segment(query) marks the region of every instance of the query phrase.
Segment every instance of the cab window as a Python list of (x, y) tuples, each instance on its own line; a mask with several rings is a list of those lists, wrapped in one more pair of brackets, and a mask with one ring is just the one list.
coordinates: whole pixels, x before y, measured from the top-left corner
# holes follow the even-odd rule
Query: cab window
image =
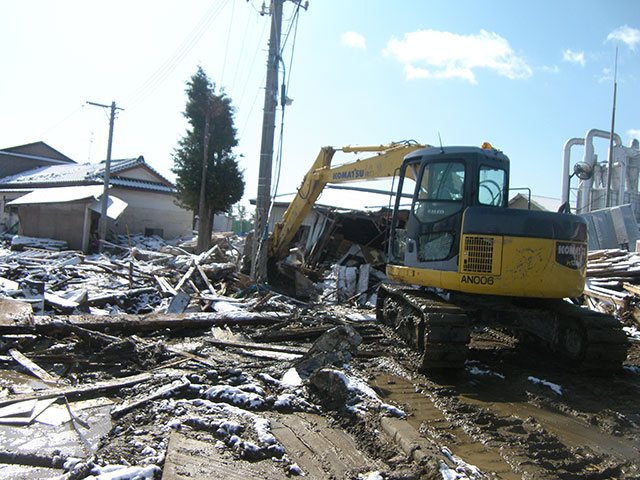
[(423, 223), (434, 222), (456, 213), (461, 210), (464, 191), (465, 168), (463, 162), (435, 162), (426, 164), (422, 172), (413, 208), (414, 215)]
[(479, 172), (478, 195), (478, 202), (481, 205), (496, 206), (504, 206), (506, 178), (506, 172), (502, 169), (486, 166), (481, 166)]

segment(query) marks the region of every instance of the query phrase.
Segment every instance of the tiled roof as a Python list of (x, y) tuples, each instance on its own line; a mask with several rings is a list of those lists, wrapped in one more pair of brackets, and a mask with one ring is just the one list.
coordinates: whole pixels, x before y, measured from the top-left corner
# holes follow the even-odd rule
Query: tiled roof
[[(9, 176), (0, 179), (0, 187), (7, 186), (48, 185), (54, 186), (61, 185), (93, 184), (103, 182), (105, 163), (98, 164), (71, 164), (44, 166)], [(110, 171), (110, 184), (150, 190), (171, 192), (175, 190), (170, 187), (171, 183), (147, 164), (142, 156), (137, 158), (116, 160), (111, 160)], [(143, 165), (167, 183), (155, 182), (119, 177), (118, 173), (141, 165)]]

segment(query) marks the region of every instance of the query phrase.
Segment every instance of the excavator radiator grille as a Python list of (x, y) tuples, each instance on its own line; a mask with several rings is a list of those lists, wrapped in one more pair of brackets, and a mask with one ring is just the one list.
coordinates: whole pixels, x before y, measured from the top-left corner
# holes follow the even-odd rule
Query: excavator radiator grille
[(494, 238), (483, 236), (472, 236), (468, 235), (464, 237), (462, 273), (484, 273), (489, 274), (493, 273), (494, 261)]

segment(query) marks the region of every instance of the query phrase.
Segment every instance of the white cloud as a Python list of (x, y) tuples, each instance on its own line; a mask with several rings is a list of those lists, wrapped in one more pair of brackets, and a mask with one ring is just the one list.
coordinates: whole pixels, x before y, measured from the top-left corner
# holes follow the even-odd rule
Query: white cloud
[(584, 52), (575, 52), (569, 49), (568, 49), (563, 52), (563, 60), (570, 63), (577, 64), (582, 65), (580, 66), (585, 66), (585, 61)]
[(640, 139), (640, 129), (630, 129), (626, 131), (628, 135), (633, 138)]
[(556, 65), (552, 66), (543, 66), (542, 65), (541, 70), (548, 73), (558, 74), (560, 70), (558, 66)]
[(430, 30), (419, 30), (415, 32), (406, 33), (403, 40), (393, 39), (388, 42), (384, 53), (394, 57), (405, 66), (406, 79), (425, 78), (460, 78), (473, 84), (477, 83), (473, 69), (485, 68), (511, 79), (527, 78), (532, 75), (532, 71), (523, 58), (517, 56), (504, 38), (496, 34), (481, 30), (479, 35), (461, 35), (449, 32)]
[(598, 82), (601, 83), (608, 82), (612, 82), (614, 79), (613, 73), (612, 69), (608, 68), (603, 68), (602, 72), (598, 79)]
[(365, 38), (361, 35), (355, 32), (346, 32), (341, 35), (341, 39), (343, 44), (351, 47), (358, 48), (362, 48), (362, 49), (366, 48), (366, 43)]
[(619, 27), (610, 33), (607, 37), (607, 41), (613, 40), (617, 40), (621, 41), (626, 44), (631, 50), (635, 50), (636, 45), (640, 44), (640, 30), (625, 25), (620, 27)]

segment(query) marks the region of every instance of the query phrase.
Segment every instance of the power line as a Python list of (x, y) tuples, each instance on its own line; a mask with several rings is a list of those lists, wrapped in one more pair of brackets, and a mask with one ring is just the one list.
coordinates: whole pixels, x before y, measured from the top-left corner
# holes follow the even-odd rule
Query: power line
[(229, 24), (227, 39), (225, 51), (220, 79), (220, 86), (222, 86), (223, 82), (226, 63), (227, 55), (229, 50), (229, 46), (234, 17), (235, 9), (235, 3), (237, 2), (232, 2), (232, 7), (231, 18)]
[[(247, 15), (247, 20), (240, 50), (237, 59), (236, 67), (232, 82), (230, 91), (233, 92), (234, 90), (236, 79), (240, 68), (240, 64), (244, 50), (244, 48), (247, 37), (249, 26), (252, 16), (253, 15)], [(226, 53), (225, 56), (226, 58)]]
[(76, 108), (63, 118), (52, 126), (40, 134), (39, 138), (41, 138), (52, 130), (53, 130), (65, 122), (83, 108), (85, 107), (85, 104), (83, 104)]
[[(258, 53), (261, 51), (261, 46), (267, 26), (267, 22), (263, 22), (263, 27), (258, 43), (254, 52), (254, 56), (250, 65), (249, 72), (246, 76), (246, 80), (241, 94), (238, 103), (240, 109), (247, 87), (253, 76), (251, 74), (253, 71)], [(260, 86), (264, 83), (265, 78), (264, 77), (261, 79)], [(252, 105), (255, 104), (255, 98)]]
[(132, 94), (128, 101), (131, 106), (135, 106), (152, 93), (175, 69), (198, 42), (228, 2), (230, 0), (225, 0), (219, 3), (214, 3), (200, 19), (199, 21), (175, 52)]

